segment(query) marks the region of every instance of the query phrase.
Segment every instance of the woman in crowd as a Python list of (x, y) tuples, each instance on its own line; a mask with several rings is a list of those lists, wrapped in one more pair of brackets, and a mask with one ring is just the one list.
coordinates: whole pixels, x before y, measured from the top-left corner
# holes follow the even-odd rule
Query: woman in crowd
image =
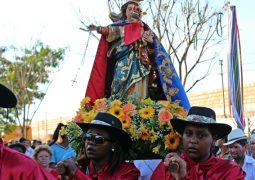
[(52, 154), (50, 162), (50, 166), (51, 168), (55, 168), (55, 166), (57, 163), (61, 161), (73, 157), (71, 158), (76, 158), (76, 153), (72, 147), (70, 146), (67, 134), (66, 129), (65, 130), (66, 125), (59, 123), (53, 135), (53, 140), (50, 144), (50, 147), (52, 151)]
[(34, 151), (33, 158), (35, 161), (45, 169), (56, 177), (59, 175), (55, 171), (50, 168), (50, 160), (52, 155), (52, 151), (50, 147), (47, 145), (38, 145), (35, 149)]
[(182, 135), (183, 139), (183, 144), (184, 152), (180, 156), (175, 153), (170, 153), (166, 156), (164, 161), (157, 167), (152, 176), (151, 180), (164, 179), (183, 179), (202, 180), (209, 179), (240, 180), (245, 178), (245, 174), (239, 166), (232, 161), (217, 158), (212, 154), (211, 149), (216, 140), (224, 137), (228, 135), (232, 129), (229, 125), (221, 123), (216, 123), (216, 117), (215, 113), (212, 109), (204, 107), (191, 107), (188, 114), (187, 120), (176, 119), (172, 119), (171, 123), (173, 127), (178, 133)]
[(165, 100), (165, 99), (173, 101), (177, 100), (185, 109), (189, 109), (190, 105), (184, 90), (175, 70), (170, 58), (161, 44), (157, 40), (155, 35), (146, 23), (141, 20), (142, 12), (139, 2), (140, 0), (128, 0), (121, 8), (121, 12), (114, 17), (112, 15), (110, 19), (114, 20), (113, 24), (106, 26), (106, 27), (91, 25), (87, 28), (91, 31), (96, 31), (102, 35), (98, 47), (97, 53), (91, 73), (90, 79), (87, 87), (86, 96), (91, 97), (92, 101), (105, 97), (124, 98), (135, 93), (140, 98), (147, 98), (149, 97), (154, 100)]
[(122, 125), (118, 118), (110, 114), (106, 113), (98, 113), (94, 120), (90, 123), (77, 123), (84, 133), (83, 138), (85, 142), (85, 149), (87, 161), (83, 164), (87, 165), (85, 169), (85, 174), (83, 174), (81, 170), (79, 170), (74, 160), (70, 159), (64, 161), (58, 164), (56, 169), (60, 175), (72, 177), (76, 180), (83, 179), (92, 179), (123, 180), (137, 180), (140, 174), (139, 170), (135, 167), (133, 163), (125, 162), (125, 155), (131, 146), (132, 142), (130, 136), (126, 132), (122, 130)]

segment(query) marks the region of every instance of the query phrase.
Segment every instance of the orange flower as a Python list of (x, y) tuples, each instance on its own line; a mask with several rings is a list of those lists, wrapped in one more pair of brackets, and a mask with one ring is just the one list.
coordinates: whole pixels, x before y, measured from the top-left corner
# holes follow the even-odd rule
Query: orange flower
[(123, 108), (123, 112), (127, 115), (132, 116), (134, 116), (134, 112), (136, 108), (137, 107), (133, 104), (129, 102), (130, 103), (125, 104), (122, 108)]
[(74, 118), (74, 122), (79, 123), (83, 121), (82, 113), (81, 112), (77, 112), (76, 116)]
[(129, 128), (131, 124), (131, 119), (128, 115), (124, 114), (123, 114), (119, 116), (119, 118), (122, 123), (122, 125), (124, 129)]
[(170, 113), (172, 112), (168, 112), (170, 111), (166, 109), (161, 109), (163, 110), (160, 110), (158, 114), (159, 120), (165, 122), (169, 122), (173, 117), (174, 116)]
[(94, 107), (96, 111), (101, 112), (106, 112), (107, 111), (107, 107), (105, 103), (106, 102), (98, 102), (97, 105), (96, 103)]
[(171, 133), (167, 135), (165, 139), (165, 148), (171, 151), (175, 151), (178, 147), (180, 144), (180, 139), (179, 135), (178, 135), (175, 133)]
[(184, 111), (186, 110), (182, 107), (179, 107), (177, 110), (177, 114), (183, 117), (186, 117), (187, 115), (187, 111)]

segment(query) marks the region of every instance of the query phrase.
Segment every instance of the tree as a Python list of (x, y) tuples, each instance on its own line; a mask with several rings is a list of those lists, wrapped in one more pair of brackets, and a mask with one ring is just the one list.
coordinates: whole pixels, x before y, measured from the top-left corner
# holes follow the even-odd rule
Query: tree
[[(147, 0), (141, 2), (144, 12), (143, 20), (150, 25), (158, 38), (158, 42), (163, 44), (174, 62), (175, 66), (183, 85), (187, 91), (191, 90), (197, 83), (205, 79), (210, 73), (215, 63), (217, 62), (219, 54), (217, 52), (217, 48), (225, 39), (222, 35), (224, 26), (221, 23), (221, 19), (225, 11), (226, 3), (222, 4), (222, 7), (216, 8), (209, 6), (209, 1), (193, 0)], [(127, 1), (121, 0), (108, 0), (109, 12), (119, 12), (121, 5)], [(197, 72), (198, 66), (200, 72), (199, 77), (192, 82), (192, 74)], [(81, 20), (83, 25), (88, 26), (85, 22)]]
[[(21, 56), (16, 55), (14, 60), (9, 60), (1, 56), (0, 62), (1, 64), (0, 72), (1, 70), (0, 81), (4, 84), (11, 88), (16, 95), (18, 100), (18, 103), (16, 109), (16, 114), (14, 114), (22, 130), (22, 134), (26, 137), (26, 129), (30, 126), (34, 116), (40, 104), (35, 108), (31, 111), (31, 106), (35, 105), (36, 101), (41, 102), (45, 96), (45, 92), (41, 91), (43, 84), (44, 86), (50, 83), (49, 79), (49, 75), (53, 72), (54, 69), (58, 67), (60, 63), (63, 59), (66, 48), (61, 48), (54, 50), (40, 42), (36, 42), (34, 46), (30, 49), (26, 48), (21, 50)], [(9, 112), (13, 114), (15, 112)]]

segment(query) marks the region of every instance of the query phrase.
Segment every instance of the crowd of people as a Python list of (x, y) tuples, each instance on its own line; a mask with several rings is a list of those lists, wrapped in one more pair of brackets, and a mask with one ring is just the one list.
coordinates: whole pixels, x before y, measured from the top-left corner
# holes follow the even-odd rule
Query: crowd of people
[[(140, 166), (125, 158), (132, 144), (131, 137), (122, 128), (122, 123), (117, 117), (105, 112), (98, 113), (90, 123), (77, 123), (83, 132), (83, 139), (85, 146), (84, 158), (78, 161), (76, 152), (70, 145), (65, 129), (66, 125), (59, 123), (53, 135), (53, 139), (46, 143), (35, 140), (31, 141), (23, 137), (16, 142), (9, 142), (6, 146), (0, 138), (0, 180), (8, 180), (12, 179), (29, 180), (73, 179), (78, 180), (134, 180), (138, 179), (143, 180), (149, 179), (156, 180), (182, 179), (193, 180), (243, 180), (255, 180), (255, 133), (248, 138), (241, 129), (233, 129), (229, 125), (216, 122), (216, 115), (214, 111), (207, 107), (194, 106), (190, 107), (185, 95), (181, 105), (188, 109), (188, 114), (186, 120), (174, 118), (170, 121), (174, 130), (182, 136), (183, 150), (181, 154), (171, 152), (156, 163), (148, 176), (143, 176)], [(155, 41), (155, 35), (146, 24), (141, 21), (141, 10), (137, 1), (130, 0), (122, 6), (120, 15), (113, 18), (114, 24), (104, 27), (92, 25), (88, 27), (90, 31), (96, 31), (102, 35), (99, 48), (86, 94), (94, 99), (112, 96), (119, 98), (123, 98), (135, 92), (142, 98), (150, 97), (155, 100), (161, 99), (169, 100), (173, 97), (178, 98), (183, 95), (183, 89), (178, 88), (177, 94), (169, 95), (169, 76), (162, 71), (158, 67), (164, 68), (163, 64), (170, 67), (164, 67), (172, 70), (174, 69), (168, 56), (164, 56), (164, 59), (157, 59), (154, 54), (156, 50), (160, 49)], [(4, 85), (0, 84), (0, 108), (11, 108), (16, 106), (17, 102), (16, 96)], [(104, 78), (99, 74), (105, 72)], [(104, 57), (109, 61), (103, 62)], [(98, 67), (101, 71), (95, 71)], [(175, 90), (180, 85), (176, 85)]]

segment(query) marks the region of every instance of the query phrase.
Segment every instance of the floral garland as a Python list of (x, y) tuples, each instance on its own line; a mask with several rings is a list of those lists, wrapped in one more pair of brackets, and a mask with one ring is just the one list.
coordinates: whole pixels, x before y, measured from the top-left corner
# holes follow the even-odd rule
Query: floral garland
[(172, 103), (168, 101), (154, 101), (149, 98), (145, 99), (137, 100), (137, 98), (131, 98), (123, 100), (107, 98), (97, 99), (91, 106), (90, 97), (86, 97), (80, 102), (80, 107), (72, 122), (68, 123), (67, 130), (71, 145), (79, 154), (84, 153), (83, 147), (81, 139), (81, 131), (75, 122), (79, 122), (90, 123), (94, 118), (98, 112), (107, 112), (119, 118), (123, 126), (123, 130), (127, 132), (131, 136), (133, 143), (128, 155), (127, 159), (148, 159), (164, 157), (168, 152), (180, 152), (182, 149), (180, 136), (173, 130), (170, 121), (174, 118), (180, 118), (184, 119), (188, 113), (182, 107), (177, 104)]

